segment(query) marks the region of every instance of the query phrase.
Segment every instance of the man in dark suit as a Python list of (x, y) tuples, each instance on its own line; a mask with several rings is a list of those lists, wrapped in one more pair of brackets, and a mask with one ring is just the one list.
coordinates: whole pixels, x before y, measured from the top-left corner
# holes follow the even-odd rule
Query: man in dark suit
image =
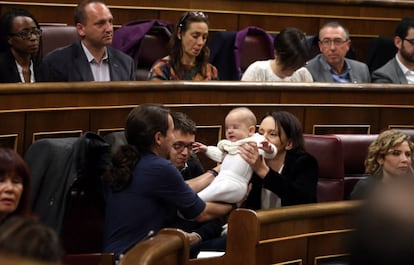
[(348, 31), (340, 24), (336, 22), (329, 22), (320, 29), (319, 34), (319, 42), (318, 42), (321, 53), (309, 61), (305, 67), (309, 70), (315, 82), (340, 82), (363, 83), (371, 83), (369, 70), (366, 64), (358, 61), (346, 58), (345, 57), (350, 48), (351, 42)]
[(386, 83), (409, 84), (414, 83), (414, 17), (406, 17), (401, 20), (397, 27), (395, 32), (394, 43), (398, 50), (395, 57), (390, 60), (383, 66), (376, 70), (372, 74), (372, 78), (373, 82), (378, 83)]
[(63, 82), (74, 81), (111, 81), (134, 80), (134, 64), (132, 58), (125, 54), (111, 47), (113, 35), (113, 17), (107, 6), (102, 2), (98, 0), (85, 0), (79, 4), (75, 11), (75, 22), (77, 30), (81, 40), (74, 43), (66, 47), (55, 50), (46, 56), (42, 65), (42, 72), (45, 75), (43, 79), (47, 81)]

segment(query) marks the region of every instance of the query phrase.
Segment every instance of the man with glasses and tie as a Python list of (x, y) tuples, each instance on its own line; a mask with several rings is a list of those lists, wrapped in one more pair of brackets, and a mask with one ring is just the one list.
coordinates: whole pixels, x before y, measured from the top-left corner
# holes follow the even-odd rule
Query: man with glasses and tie
[(395, 31), (394, 44), (398, 50), (394, 58), (390, 60), (384, 65), (372, 73), (372, 81), (376, 83), (386, 83), (409, 84), (414, 84), (414, 17), (404, 17), (397, 26)]
[(321, 53), (309, 61), (305, 67), (309, 70), (315, 82), (336, 82), (367, 83), (371, 82), (369, 70), (366, 64), (358, 61), (346, 58), (345, 57), (351, 46), (351, 41), (349, 37), (349, 31), (337, 22), (329, 22), (322, 27), (319, 32), (319, 41), (318, 43)]

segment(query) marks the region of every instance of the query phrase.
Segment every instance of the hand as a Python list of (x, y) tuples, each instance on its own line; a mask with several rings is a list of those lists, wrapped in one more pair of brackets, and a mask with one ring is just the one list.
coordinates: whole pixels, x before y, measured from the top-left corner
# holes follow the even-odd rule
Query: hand
[(267, 153), (272, 154), (274, 150), (273, 149), (272, 145), (268, 142), (267, 141), (263, 141), (262, 143), (261, 141), (259, 148), (260, 148), (266, 152)]
[(196, 244), (197, 243), (201, 241), (201, 239), (200, 235), (194, 232), (190, 232), (192, 233), (186, 233), (186, 235), (189, 241), (190, 245)]
[(259, 177), (264, 178), (267, 174), (269, 172), (269, 168), (266, 163), (263, 157), (259, 155), (258, 147), (256, 143), (252, 142), (251, 142), (244, 144), (239, 147), (240, 154), (245, 161), (251, 166), (253, 170)]
[(259, 158), (258, 146), (257, 145), (255, 142), (251, 142), (244, 144), (239, 147), (239, 150), (242, 157), (248, 164), (252, 166), (256, 163)]
[(207, 150), (207, 146), (199, 142), (194, 142), (193, 145), (193, 152), (198, 153), (205, 153)]

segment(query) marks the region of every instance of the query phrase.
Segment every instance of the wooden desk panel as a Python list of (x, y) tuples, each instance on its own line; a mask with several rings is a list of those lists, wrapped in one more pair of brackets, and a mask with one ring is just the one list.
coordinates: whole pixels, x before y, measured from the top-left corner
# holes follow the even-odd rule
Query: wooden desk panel
[(247, 106), (255, 112), (259, 122), (266, 112), (284, 110), (294, 113), (302, 123), (305, 133), (312, 133), (315, 125), (329, 125), (334, 129), (339, 125), (347, 125), (358, 130), (365, 126), (373, 134), (392, 126), (414, 127), (414, 86), (406, 85), (368, 84), (300, 83), (208, 82), (140, 82), (106, 82), (14, 84), (0, 84), (0, 96), (2, 100), (0, 107), (0, 135), (17, 134), (17, 150), (23, 153), (33, 140), (33, 133), (38, 137), (60, 137), (88, 131), (102, 133), (122, 129), (127, 115), (135, 105), (145, 103), (157, 103), (164, 104), (172, 110), (185, 112), (199, 125), (199, 140), (211, 144), (216, 144), (224, 135), (223, 127), (226, 114), (234, 107)]
[(24, 152), (36, 139), (44, 138), (78, 137), (83, 133), (89, 131), (90, 126), (88, 121), (90, 120), (88, 111), (84, 110), (78, 110), (74, 109), (70, 110), (64, 110), (54, 109), (56, 110), (30, 111), (26, 112), (26, 126), (24, 136)]
[[(1, 142), (3, 146), (11, 148), (15, 148), (18, 152), (22, 153), (24, 149), (23, 146), (23, 142), (25, 131), (25, 112), (9, 112), (4, 113), (0, 112), (0, 137), (2, 138)], [(12, 138), (15, 138), (16, 143), (12, 143)], [(16, 135), (15, 137), (12, 135)]]

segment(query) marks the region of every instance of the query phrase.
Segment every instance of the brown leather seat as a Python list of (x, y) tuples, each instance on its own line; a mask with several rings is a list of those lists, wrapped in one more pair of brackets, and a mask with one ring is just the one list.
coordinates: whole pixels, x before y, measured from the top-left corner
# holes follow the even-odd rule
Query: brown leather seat
[(57, 48), (63, 47), (68, 45), (74, 42), (79, 39), (79, 37), (75, 26), (42, 26), (42, 52), (44, 57), (50, 52)]
[(171, 33), (166, 27), (158, 26), (154, 26), (150, 31), (146, 33), (141, 41), (140, 46), (138, 52), (138, 62), (135, 76), (137, 80), (148, 80), (148, 75), (149, 71), (154, 63), (158, 60), (168, 55), (169, 52), (168, 45), (170, 38)]
[(372, 72), (386, 64), (390, 59), (394, 58), (394, 57), (398, 50), (396, 46), (394, 45), (394, 41), (393, 37), (376, 37), (371, 40), (369, 47), (367, 56), (366, 63), (369, 68), (370, 72)]
[(247, 68), (251, 64), (256, 61), (260, 61), (264, 60), (273, 59), (274, 57), (273, 39), (266, 31), (260, 28), (251, 26), (240, 31), (236, 34), (235, 41), (235, 53), (236, 64), (239, 68), (240, 73), (240, 78)]
[(336, 134), (336, 136), (340, 138), (342, 145), (344, 161), (344, 198), (349, 200), (349, 196), (353, 189), (355, 184), (361, 179), (366, 178), (364, 161), (365, 161), (368, 151), (369, 145), (377, 138), (377, 134), (372, 135), (362, 134)]
[(344, 196), (344, 163), (341, 139), (334, 135), (319, 135), (305, 134), (304, 137), (306, 150), (315, 157), (318, 163), (319, 170), (317, 198), (318, 202), (333, 201), (343, 200)]
[(248, 66), (254, 62), (257, 61), (270, 59), (274, 57), (272, 53), (269, 52), (269, 45), (272, 45), (265, 36), (261, 35), (247, 35), (245, 39), (243, 44), (243, 48), (240, 53), (240, 67), (242, 72), (244, 73)]

